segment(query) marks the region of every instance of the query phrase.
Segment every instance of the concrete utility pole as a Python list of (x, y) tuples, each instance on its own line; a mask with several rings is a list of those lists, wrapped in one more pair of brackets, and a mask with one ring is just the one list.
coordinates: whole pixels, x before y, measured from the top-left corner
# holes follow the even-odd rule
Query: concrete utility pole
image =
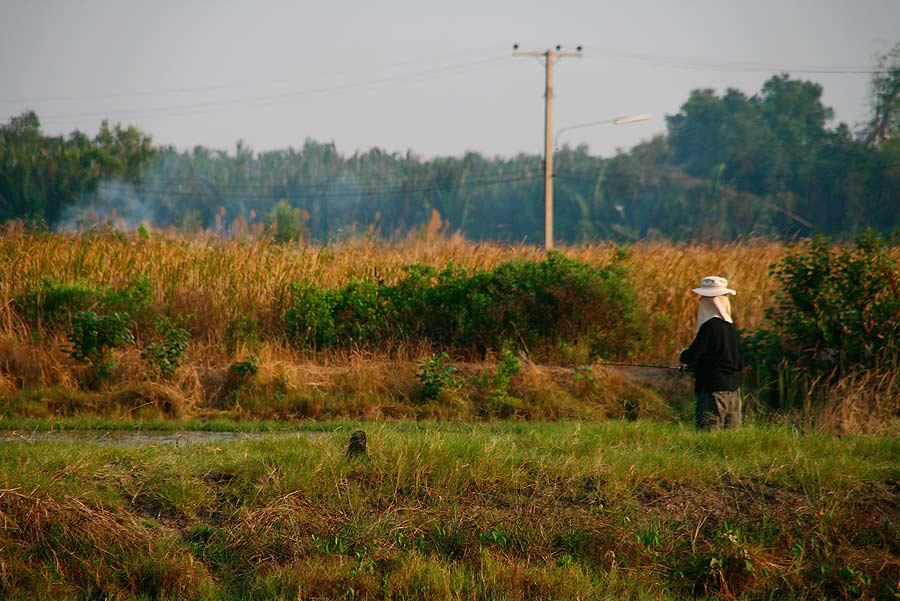
[(557, 46), (554, 50), (520, 52), (516, 43), (513, 47), (513, 56), (544, 57), (545, 69), (545, 155), (544, 160), (545, 196), (545, 250), (553, 249), (553, 163), (554, 141), (552, 126), (552, 112), (553, 92), (552, 83), (553, 65), (556, 60), (563, 57), (582, 57), (582, 47), (578, 45), (575, 52), (562, 51), (561, 46)]

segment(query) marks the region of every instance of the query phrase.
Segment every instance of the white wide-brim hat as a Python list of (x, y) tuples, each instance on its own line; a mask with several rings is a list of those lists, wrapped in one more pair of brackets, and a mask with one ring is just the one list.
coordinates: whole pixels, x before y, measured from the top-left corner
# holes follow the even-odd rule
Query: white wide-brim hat
[(729, 294), (736, 295), (736, 291), (727, 287), (728, 285), (728, 280), (718, 276), (707, 276), (702, 279), (700, 287), (692, 290), (696, 294), (706, 297), (714, 297)]

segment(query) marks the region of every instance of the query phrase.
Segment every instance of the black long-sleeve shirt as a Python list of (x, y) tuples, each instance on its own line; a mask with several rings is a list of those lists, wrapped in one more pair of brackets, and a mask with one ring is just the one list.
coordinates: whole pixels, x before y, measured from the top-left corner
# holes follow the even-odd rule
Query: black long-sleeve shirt
[(743, 367), (738, 329), (733, 324), (718, 318), (712, 318), (702, 324), (692, 344), (680, 353), (680, 361), (691, 367), (695, 375), (695, 394), (723, 391), (733, 391), (738, 389), (738, 380), (737, 375)]

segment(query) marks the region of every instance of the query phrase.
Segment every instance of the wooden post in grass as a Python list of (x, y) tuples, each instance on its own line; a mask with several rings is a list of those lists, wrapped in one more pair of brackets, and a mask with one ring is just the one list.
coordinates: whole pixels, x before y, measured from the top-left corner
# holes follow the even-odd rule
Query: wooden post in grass
[(362, 430), (357, 430), (351, 435), (347, 451), (347, 458), (359, 458), (367, 456), (367, 440), (365, 432)]

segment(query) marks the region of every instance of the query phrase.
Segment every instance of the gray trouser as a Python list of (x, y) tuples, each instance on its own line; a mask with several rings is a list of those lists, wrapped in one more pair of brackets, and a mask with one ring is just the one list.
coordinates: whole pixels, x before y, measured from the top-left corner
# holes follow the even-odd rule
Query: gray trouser
[(695, 423), (697, 428), (705, 430), (736, 427), (741, 426), (741, 399), (740, 391), (720, 391), (709, 393), (696, 394)]

